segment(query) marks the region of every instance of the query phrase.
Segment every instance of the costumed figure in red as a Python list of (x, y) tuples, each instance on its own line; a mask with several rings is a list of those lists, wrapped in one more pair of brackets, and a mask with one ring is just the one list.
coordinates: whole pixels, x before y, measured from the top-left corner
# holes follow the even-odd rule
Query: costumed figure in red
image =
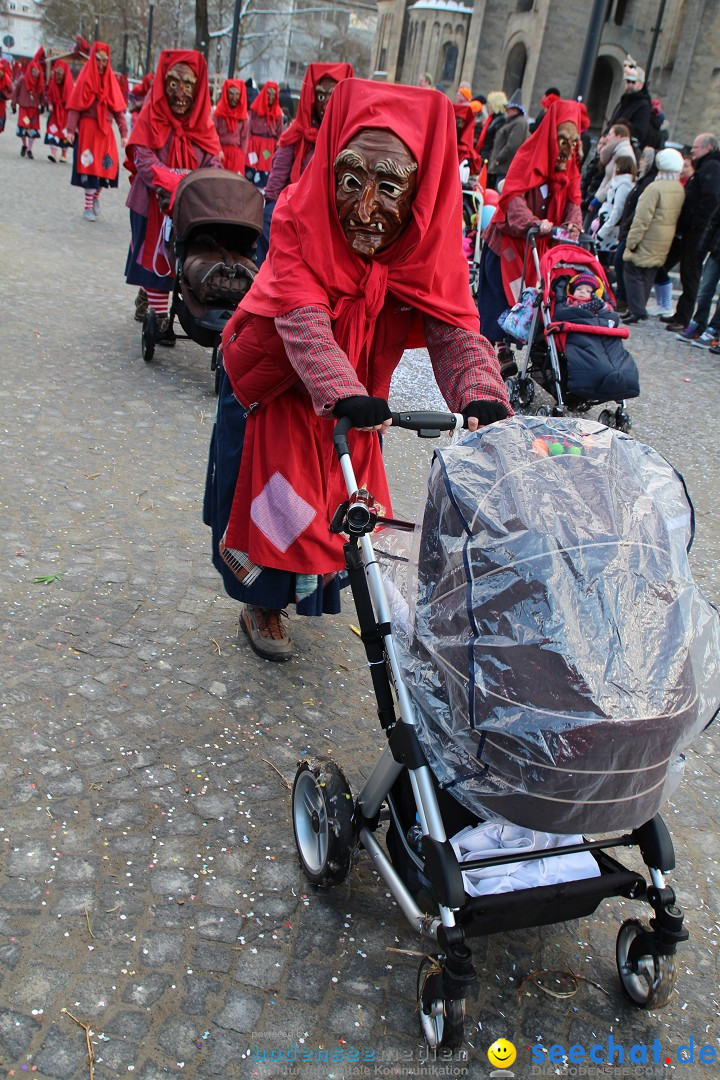
[(336, 86), (320, 130), (311, 167), (280, 195), (273, 220), (274, 239), (260, 273), (223, 332), (224, 365), (206, 489), (205, 520), (213, 528), (213, 560), (229, 595), (245, 603), (240, 622), (257, 654), (271, 660), (285, 660), (292, 652), (281, 609), (294, 602), (300, 615), (339, 611), (338, 571), (344, 566), (343, 541), (329, 531), (330, 517), (345, 497), (342, 475), (331, 444), (335, 417), (350, 417), (356, 429), (350, 436), (357, 474), (389, 513), (390, 502), (378, 433), (388, 428), (390, 379), (406, 347), (426, 342), (440, 388), (450, 409), (464, 412), (471, 430), (511, 414), (494, 352), (481, 335), (461, 246), (462, 212), (453, 110), (445, 95), (419, 88), (348, 79)]
[(40, 114), (44, 109), (46, 99), (45, 94), (45, 84), (40, 53), (44, 56), (43, 50), (39, 50), (16, 81), (12, 93), (12, 111), (18, 116), (17, 135), (21, 140), (20, 156), (33, 160), (32, 148), (35, 139), (40, 136)]
[(282, 132), (284, 120), (279, 100), (278, 84), (274, 82), (266, 82), (255, 100), (250, 107), (250, 134), (248, 143), (246, 176), (262, 189), (268, 178), (272, 160), (278, 140)]
[(554, 226), (563, 226), (572, 235), (578, 235), (582, 227), (579, 156), (578, 151), (582, 121), (581, 106), (577, 101), (558, 99), (550, 102), (540, 127), (519, 147), (510, 165), (495, 213), (483, 236), (485, 242), (481, 258), (478, 297), (482, 332), (491, 342), (503, 342), (504, 334), (497, 321), (503, 311), (517, 302), (521, 285), (527, 234), (532, 227), (540, 230), (536, 240), (541, 257), (549, 244), (548, 237)]
[(221, 146), (221, 157), (223, 168), (245, 177), (246, 159), (249, 137), (249, 126), (247, 100), (247, 89), (244, 82), (238, 79), (227, 79), (223, 85), (220, 98), (214, 110), (213, 121), (217, 130)]
[(476, 175), (480, 172), (481, 160), (473, 144), (475, 120), (475, 113), (469, 105), (459, 104), (453, 104), (456, 126), (458, 159), (461, 179), (464, 184), (471, 175)]
[(115, 119), (124, 148), (128, 134), (124, 99), (114, 71), (110, 64), (110, 48), (107, 43), (95, 42), (92, 46), (89, 57), (79, 74), (67, 104), (68, 116), (65, 137), (73, 146), (73, 166), (71, 185), (81, 187), (85, 194), (84, 220), (95, 223), (100, 209), (100, 192), (102, 188), (118, 187), (119, 155), (111, 120)]
[(263, 234), (258, 241), (256, 249), (256, 262), (259, 267), (266, 257), (270, 239), (271, 219), (277, 199), (288, 184), (297, 182), (312, 158), (319, 130), (331, 95), (338, 82), (354, 75), (352, 65), (345, 63), (332, 64), (315, 62), (308, 66), (301, 89), (297, 116), (280, 137), (272, 162), (272, 168), (264, 190), (265, 205)]
[(158, 344), (173, 346), (176, 339), (169, 325), (168, 302), (173, 283), (174, 267), (164, 236), (165, 216), (170, 207), (170, 193), (157, 179), (170, 171), (180, 177), (200, 167), (220, 167), (220, 142), (211, 118), (211, 108), (206, 61), (200, 52), (192, 50), (163, 50), (160, 55), (149, 95), (128, 140), (125, 164), (131, 175), (131, 187), (126, 203), (130, 210), (131, 238), (125, 270), (126, 283), (141, 287), (136, 300), (135, 317), (142, 322), (149, 306), (156, 312), (158, 319)]
[(46, 133), (44, 142), (49, 146), (48, 160), (54, 163), (58, 161), (57, 152), (61, 151), (60, 162), (66, 162), (68, 149), (70, 145), (64, 134), (67, 128), (68, 103), (74, 87), (74, 82), (70, 68), (66, 61), (59, 58), (53, 65), (51, 76), (47, 91), (47, 97), (49, 112)]
[(117, 76), (119, 85), (127, 107), (128, 104), (129, 96), (129, 81), (127, 76), (124, 72)]
[(0, 134), (4, 131), (6, 123), (6, 102), (12, 96), (13, 86), (12, 68), (7, 60), (0, 58)]
[(127, 106), (131, 119), (131, 129), (134, 124), (135, 120), (146, 100), (151, 88), (154, 77), (154, 72), (148, 72), (143, 78), (141, 82), (135, 85), (129, 92), (127, 102)]

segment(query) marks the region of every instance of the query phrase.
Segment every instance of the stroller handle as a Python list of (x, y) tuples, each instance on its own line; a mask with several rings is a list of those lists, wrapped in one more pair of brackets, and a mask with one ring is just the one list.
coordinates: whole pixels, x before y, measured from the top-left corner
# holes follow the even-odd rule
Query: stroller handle
[[(408, 429), (419, 433), (438, 434), (461, 427), (466, 427), (467, 424), (462, 414), (431, 411), (405, 411), (391, 413), (392, 427)], [(349, 417), (342, 417), (336, 424), (333, 435), (333, 441), (338, 458), (349, 453), (347, 437), (353, 425)]]

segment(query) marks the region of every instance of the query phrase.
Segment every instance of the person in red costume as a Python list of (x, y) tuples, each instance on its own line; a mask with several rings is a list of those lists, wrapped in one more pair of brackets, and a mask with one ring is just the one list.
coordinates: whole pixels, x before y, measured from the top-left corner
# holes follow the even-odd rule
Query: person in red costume
[(342, 540), (329, 532), (329, 518), (345, 497), (340, 469), (331, 449), (335, 417), (349, 417), (357, 429), (351, 433), (356, 472), (389, 513), (390, 501), (377, 433), (386, 430), (391, 413), (387, 402), (391, 377), (406, 347), (426, 343), (442, 394), (452, 410), (465, 413), (470, 431), (512, 413), (494, 352), (480, 334), (461, 245), (462, 214), (453, 110), (446, 96), (419, 88), (348, 79), (337, 85), (318, 135), (312, 166), (280, 196), (273, 220), (274, 237), (266, 262), (223, 333), (224, 365), (206, 489), (204, 520), (213, 528), (213, 559), (229, 595), (245, 603), (240, 621), (256, 654), (271, 660), (286, 660), (292, 652), (281, 609), (294, 602), (300, 615), (339, 611), (337, 572), (344, 566)]
[(96, 222), (100, 205), (99, 201), (101, 188), (118, 187), (119, 159), (117, 144), (110, 119), (115, 119), (124, 148), (128, 136), (124, 99), (115, 74), (110, 64), (110, 46), (102, 42), (94, 42), (89, 57), (80, 73), (67, 103), (67, 127), (64, 134), (69, 143), (73, 143), (73, 170), (70, 184), (83, 188), (85, 195), (84, 220)]
[(131, 189), (125, 204), (130, 208), (131, 240), (125, 269), (126, 283), (140, 287), (136, 302), (136, 319), (143, 320), (149, 306), (156, 312), (158, 319), (159, 344), (171, 346), (176, 342), (169, 326), (168, 302), (173, 283), (173, 265), (163, 237), (164, 217), (169, 205), (168, 192), (157, 184), (153, 170), (160, 166), (182, 175), (201, 167), (220, 167), (220, 143), (212, 120), (206, 61), (200, 52), (192, 50), (163, 50), (160, 55), (149, 95), (128, 140), (125, 164), (131, 175)]
[(541, 256), (548, 244), (548, 236), (554, 226), (564, 226), (573, 236), (580, 233), (582, 225), (579, 154), (582, 107), (577, 101), (558, 99), (550, 102), (540, 126), (520, 147), (511, 163), (495, 213), (483, 236), (485, 243), (481, 257), (478, 296), (482, 331), (491, 342), (501, 342), (504, 336), (497, 320), (504, 310), (518, 301), (522, 276), (527, 234), (530, 228), (538, 228), (537, 246)]
[(54, 163), (58, 160), (56, 151), (61, 150), (61, 161), (66, 163), (68, 149), (70, 145), (64, 134), (67, 127), (67, 120), (68, 102), (74, 88), (74, 82), (70, 68), (65, 60), (59, 59), (53, 64), (51, 76), (47, 91), (47, 98), (49, 110), (45, 140), (45, 144), (49, 146), (48, 160)]
[(331, 95), (338, 82), (354, 75), (352, 65), (345, 63), (311, 63), (306, 71), (301, 89), (297, 116), (280, 138), (272, 162), (272, 167), (264, 192), (265, 201), (263, 234), (258, 240), (256, 252), (256, 262), (259, 267), (266, 257), (270, 239), (271, 221), (277, 199), (288, 184), (297, 182), (313, 156), (318, 133)]
[(45, 105), (45, 84), (41, 61), (36, 54), (19, 77), (12, 92), (12, 111), (18, 114), (17, 134), (21, 141), (20, 156), (33, 160), (32, 148), (34, 141), (40, 134), (40, 115)]
[(250, 108), (250, 132), (247, 155), (249, 160), (245, 176), (262, 189), (268, 178), (275, 149), (283, 128), (283, 116), (279, 100), (278, 84), (274, 82), (266, 82)]
[(247, 102), (247, 89), (244, 82), (238, 79), (227, 79), (223, 85), (220, 99), (214, 110), (213, 119), (220, 140), (222, 165), (225, 169), (245, 176), (246, 158), (249, 136), (249, 126)]
[(141, 82), (135, 85), (129, 92), (127, 102), (127, 106), (131, 119), (131, 130), (137, 116), (141, 110), (144, 103), (150, 91), (154, 76), (154, 72), (148, 72), (143, 78)]
[(458, 163), (461, 167), (465, 161), (469, 170), (469, 175), (477, 175), (481, 167), (481, 160), (473, 145), (475, 118), (474, 110), (468, 105), (462, 104), (453, 104), (453, 109), (455, 116), (457, 136)]
[(13, 88), (12, 68), (7, 60), (0, 58), (0, 134), (4, 131), (6, 123), (6, 102), (12, 96)]

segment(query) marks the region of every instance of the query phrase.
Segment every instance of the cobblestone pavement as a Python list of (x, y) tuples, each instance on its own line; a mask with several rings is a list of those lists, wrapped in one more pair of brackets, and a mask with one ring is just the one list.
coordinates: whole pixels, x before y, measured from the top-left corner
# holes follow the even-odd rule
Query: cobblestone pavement
[[(181, 1074), (198, 1079), (295, 1076), (344, 1078), (359, 1075), (490, 1075), (486, 1049), (499, 1036), (518, 1046), (515, 1076), (533, 1076), (529, 1047), (539, 1036), (549, 1044), (658, 1044), (671, 1065), (615, 1065), (613, 1075), (712, 1077), (718, 1067), (700, 1063), (699, 1048), (718, 1044), (718, 800), (713, 735), (703, 737), (689, 756), (686, 782), (665, 812), (677, 847), (676, 885), (692, 938), (679, 954), (678, 990), (661, 1013), (635, 1011), (622, 996), (615, 969), (614, 942), (619, 921), (639, 906), (610, 902), (587, 920), (480, 940), (473, 951), (481, 980), (468, 1005), (466, 1060), (422, 1065), (414, 1011), (415, 977), (421, 947), (364, 855), (340, 888), (321, 893), (306, 885), (297, 862), (289, 817), (289, 786), (300, 754), (332, 751), (357, 789), (381, 744), (350, 602), (338, 619), (291, 621), (298, 654), (287, 666), (258, 662), (237, 632), (237, 613), (210, 565), (200, 503), (214, 405), (208, 353), (184, 341), (144, 365), (130, 291), (121, 280), (128, 233), (125, 191), (103, 193), (100, 221), (83, 223), (81, 193), (69, 187), (69, 167), (20, 160), (10, 124), (0, 143), (0, 254), (2, 269), (2, 686), (0, 851), (0, 1075), (77, 1080), (90, 1076), (84, 1025), (91, 1029), (97, 1080), (131, 1073), (138, 1080)], [(632, 405), (636, 436), (661, 450), (684, 472), (697, 507), (696, 576), (717, 602), (720, 358), (680, 345), (656, 323), (633, 332), (632, 346), (641, 367), (643, 397)], [(431, 448), (398, 432), (387, 439), (387, 458), (402, 513), (412, 513), (422, 490)], [(394, 386), (396, 404), (422, 406), (430, 401), (426, 362), (417, 356), (404, 362)], [(543, 993), (526, 975), (567, 965), (583, 977), (569, 1000)], [(605, 1075), (606, 1067), (563, 1064), (536, 1068), (534, 1075)], [(316, 1061), (278, 1064), (270, 1054), (293, 1045)], [(678, 1064), (675, 1051), (693, 1039), (694, 1064)], [(326, 1049), (344, 1061), (317, 1064)]]

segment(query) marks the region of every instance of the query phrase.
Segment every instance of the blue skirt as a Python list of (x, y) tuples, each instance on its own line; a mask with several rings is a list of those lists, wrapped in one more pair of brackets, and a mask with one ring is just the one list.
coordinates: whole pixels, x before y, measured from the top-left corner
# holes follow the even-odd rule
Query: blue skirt
[(160, 292), (171, 292), (173, 287), (173, 276), (169, 275), (160, 277), (140, 264), (136, 256), (142, 249), (147, 229), (147, 218), (131, 208), (130, 215), (131, 239), (125, 266), (125, 277), (128, 284)]
[(240, 468), (246, 423), (244, 410), (233, 394), (230, 382), (223, 370), (221, 377), (216, 420), (211, 439), (203, 509), (203, 521), (212, 529), (212, 561), (222, 578), (226, 593), (232, 598), (249, 605), (270, 610), (281, 610), (295, 603), (298, 614), (312, 616), (336, 614), (340, 611), (340, 587), (347, 583), (345, 575), (334, 577), (323, 589), (322, 576), (318, 576), (318, 585), (314, 592), (296, 603), (296, 575), (291, 572), (266, 567), (251, 586), (244, 586), (235, 576), (219, 555), (219, 544), (228, 523)]

